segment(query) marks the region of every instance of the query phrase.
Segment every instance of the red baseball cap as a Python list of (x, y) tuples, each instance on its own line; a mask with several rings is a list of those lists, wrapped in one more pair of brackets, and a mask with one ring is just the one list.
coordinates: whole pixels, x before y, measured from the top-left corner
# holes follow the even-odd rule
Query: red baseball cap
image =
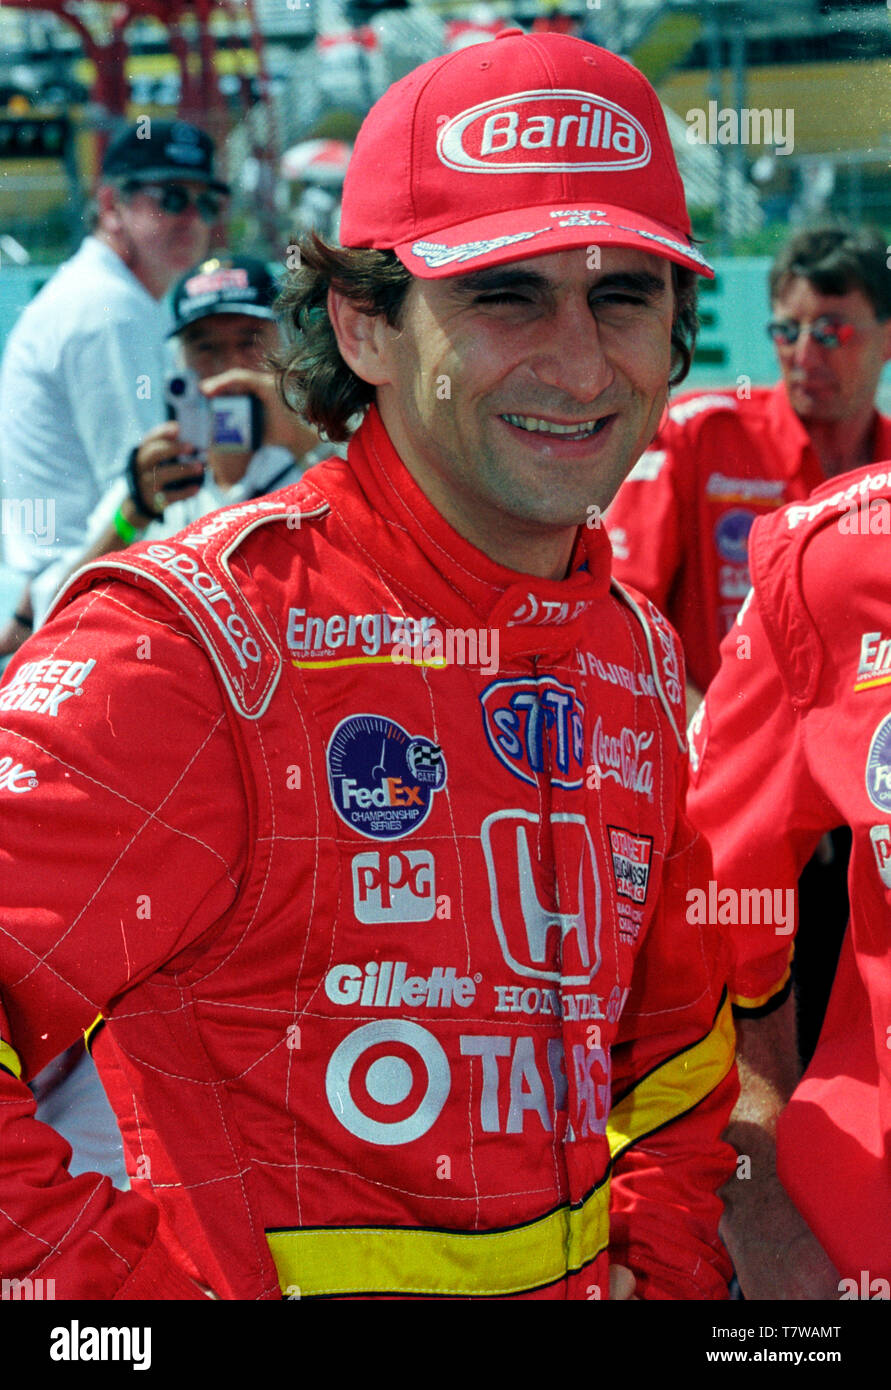
[(714, 272), (693, 244), (683, 188), (660, 103), (647, 79), (624, 59), (583, 40), (555, 33), (529, 35), (511, 28), (493, 40), (429, 61), (396, 82), (372, 108), (359, 131), (344, 185), (340, 235), (344, 247), (391, 249), (412, 274), (423, 279), (442, 278), (520, 259), (594, 244), (632, 247), (651, 252), (712, 278)]

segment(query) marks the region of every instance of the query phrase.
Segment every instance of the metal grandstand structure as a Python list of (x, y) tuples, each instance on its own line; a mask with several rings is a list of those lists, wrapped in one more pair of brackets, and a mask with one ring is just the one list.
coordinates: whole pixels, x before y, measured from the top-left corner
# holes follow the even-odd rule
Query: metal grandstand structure
[[(464, 42), (491, 37), (498, 25), (562, 28), (622, 53), (644, 71), (660, 92), (692, 211), (719, 251), (758, 232), (771, 198), (752, 179), (756, 156), (739, 145), (691, 144), (685, 118), (688, 107), (712, 98), (739, 107), (783, 98), (809, 114), (810, 144), (803, 127), (793, 160), (773, 160), (774, 172), (787, 177), (772, 206), (789, 207), (791, 182), (818, 190), (834, 177), (846, 189), (848, 215), (868, 214), (890, 136), (880, 131), (890, 83), (882, 96), (881, 62), (863, 62), (864, 54), (889, 54), (889, 11), (883, 0), (854, 5), (828, 0), (787, 0), (771, 9), (758, 0), (488, 0), (199, 0), (6, 0), (0, 7), (5, 34), (17, 12), (25, 29), (42, 13), (58, 20), (53, 54), (67, 53), (73, 67), (78, 47), (92, 63), (92, 100), (78, 110), (79, 129), (108, 130), (112, 118), (144, 108), (136, 103), (160, 101), (210, 130), (223, 146), (225, 168), (252, 214), (262, 213), (270, 245), (281, 242), (286, 216), (281, 187), (276, 207), (275, 179), (280, 153), (301, 141), (321, 137), (351, 140), (364, 113), (386, 86), (421, 62)], [(174, 66), (179, 79), (164, 78), (166, 98), (148, 95), (152, 82), (134, 77), (139, 63)], [(232, 99), (232, 85), (241, 81), (242, 96)]]

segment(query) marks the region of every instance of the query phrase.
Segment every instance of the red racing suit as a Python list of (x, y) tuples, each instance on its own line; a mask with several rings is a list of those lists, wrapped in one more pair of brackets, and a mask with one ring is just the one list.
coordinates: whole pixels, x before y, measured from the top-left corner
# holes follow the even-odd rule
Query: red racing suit
[[(612, 588), (606, 531), (582, 530), (570, 576), (557, 583), (503, 569), (457, 535), (416, 488), (373, 409), (349, 449), (274, 498), (220, 511), (167, 542), (143, 543), (80, 574), (49, 623), (19, 653), (0, 690), (5, 861), (2, 961), (3, 1154), (16, 1156), (0, 1205), (3, 1272), (55, 1277), (57, 1297), (200, 1297), (185, 1270), (225, 1298), (411, 1296), (585, 1299), (607, 1296), (608, 1257), (631, 1267), (645, 1298), (725, 1298), (729, 1266), (717, 1236), (720, 1186), (734, 1159), (719, 1137), (738, 1089), (720, 943), (714, 929), (686, 923), (686, 890), (711, 874), (708, 851), (684, 818), (683, 670), (677, 641), (657, 611)], [(10, 1073), (34, 1074), (100, 1013), (106, 1018), (93, 1049), (123, 1129), (134, 1189), (123, 1195), (94, 1175), (64, 1178), (64, 1144), (28, 1118), (28, 1094)]]
[(795, 926), (794, 893), (799, 873), (824, 831), (842, 823), (851, 826), (853, 841), (848, 880), (851, 916), (815, 1056), (777, 1124), (777, 1170), (786, 1189), (844, 1278), (891, 1278), (891, 838), (891, 610), (887, 563), (891, 516), (891, 463), (852, 472), (825, 484), (803, 505), (793, 505), (754, 526), (749, 544), (754, 593), (722, 647), (722, 667), (691, 724), (689, 816), (711, 839), (719, 892), (712, 903), (718, 922), (729, 926), (734, 948), (732, 987), (736, 1009), (753, 1017), (778, 1005), (786, 996)]
[[(606, 516), (614, 548), (613, 574), (621, 583), (637, 587), (664, 611), (681, 636), (690, 680), (703, 692), (718, 671), (720, 642), (731, 627), (750, 584), (747, 556), (747, 534), (756, 517), (770, 513), (786, 503), (804, 499), (826, 479), (802, 422), (791, 408), (782, 382), (773, 389), (755, 388), (749, 398), (739, 399), (733, 391), (688, 394), (672, 404), (655, 439), (620, 489)], [(871, 457), (876, 460), (891, 456), (891, 419), (876, 415)]]

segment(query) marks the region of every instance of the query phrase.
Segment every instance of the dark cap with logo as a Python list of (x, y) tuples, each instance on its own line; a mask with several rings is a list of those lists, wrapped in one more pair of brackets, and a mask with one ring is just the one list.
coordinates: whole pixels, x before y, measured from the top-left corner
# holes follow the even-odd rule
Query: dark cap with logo
[(340, 237), (344, 247), (391, 249), (413, 275), (431, 279), (468, 273), (483, 267), (595, 244), (639, 249), (710, 276), (713, 272), (693, 243), (682, 183), (660, 103), (649, 81), (627, 61), (584, 40), (557, 33), (528, 34), (509, 28), (494, 39), (429, 61), (395, 83), (371, 109), (358, 135), (344, 185)]
[(213, 315), (235, 314), (271, 320), (277, 318), (273, 308), (278, 292), (276, 281), (263, 262), (255, 258), (220, 251), (191, 270), (175, 285), (172, 297), (175, 325), (169, 337), (177, 334), (190, 324)]
[(204, 184), (225, 195), (230, 189), (214, 172), (214, 145), (210, 136), (198, 128), (185, 122), (144, 118), (120, 131), (108, 145), (102, 163), (102, 178), (138, 183), (146, 182), (189, 181)]

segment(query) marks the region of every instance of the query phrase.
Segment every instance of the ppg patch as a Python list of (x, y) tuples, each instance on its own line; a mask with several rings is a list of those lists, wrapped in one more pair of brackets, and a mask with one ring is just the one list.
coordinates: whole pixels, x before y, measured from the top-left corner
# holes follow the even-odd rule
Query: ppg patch
[(427, 818), (436, 792), (446, 785), (446, 766), (441, 748), (425, 737), (410, 735), (393, 720), (383, 716), (362, 714), (346, 717), (335, 729), (327, 748), (327, 767), (332, 800), (337, 814), (350, 827), (366, 837), (381, 840), (394, 839), (411, 833)]
[(618, 894), (642, 905), (646, 900), (653, 842), (652, 837), (634, 834), (626, 829), (607, 825), (608, 830), (615, 883)]

